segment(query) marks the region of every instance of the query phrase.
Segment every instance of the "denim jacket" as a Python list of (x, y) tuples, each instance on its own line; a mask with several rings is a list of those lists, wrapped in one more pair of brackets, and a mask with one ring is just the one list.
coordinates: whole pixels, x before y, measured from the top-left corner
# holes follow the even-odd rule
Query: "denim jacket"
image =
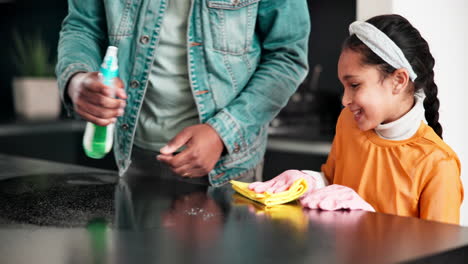
[[(307, 74), (307, 50), (310, 27), (309, 13), (306, 0), (192, 0), (188, 21), (187, 39), (189, 78), (194, 99), (198, 110), (200, 122), (211, 125), (223, 140), (226, 150), (209, 175), (210, 184), (219, 186), (253, 168), (262, 160), (266, 149), (267, 125), (287, 102)], [(69, 0), (69, 13), (63, 22), (60, 34), (56, 72), (63, 102), (69, 113), (73, 113), (73, 108), (65, 90), (68, 81), (77, 72), (97, 71), (108, 45), (118, 46), (119, 71), (128, 96), (125, 114), (116, 121), (114, 152), (120, 176), (126, 171), (131, 161), (131, 153), (137, 120), (148, 83), (148, 77), (154, 56), (158, 55), (158, 43), (162, 20), (169, 0)]]

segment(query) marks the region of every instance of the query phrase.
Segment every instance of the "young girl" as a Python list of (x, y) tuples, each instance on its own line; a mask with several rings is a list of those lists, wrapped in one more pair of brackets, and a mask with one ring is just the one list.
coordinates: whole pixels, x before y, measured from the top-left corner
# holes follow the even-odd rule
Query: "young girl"
[[(431, 54), (427, 43), (416, 29), (404, 18), (398, 15), (383, 15), (374, 17), (364, 22), (355, 22), (350, 25), (350, 35), (344, 44), (338, 64), (338, 76), (344, 87), (344, 94), (342, 100), (344, 107), (337, 122), (335, 138), (326, 164), (322, 165), (322, 174), (324, 181), (317, 172), (289, 170), (269, 181), (252, 183), (249, 188), (257, 192), (279, 192), (287, 189), (293, 181), (300, 177), (307, 178), (310, 188), (301, 199), (302, 205), (309, 208), (318, 208), (326, 210), (349, 209), (359, 209), (439, 221), (458, 224), (460, 206), (463, 199), (463, 189), (460, 178), (460, 162), (456, 154), (442, 139), (442, 128), (438, 120), (439, 101), (437, 97), (438, 88), (434, 81), (434, 59)], [(334, 184), (323, 188), (328, 182)]]

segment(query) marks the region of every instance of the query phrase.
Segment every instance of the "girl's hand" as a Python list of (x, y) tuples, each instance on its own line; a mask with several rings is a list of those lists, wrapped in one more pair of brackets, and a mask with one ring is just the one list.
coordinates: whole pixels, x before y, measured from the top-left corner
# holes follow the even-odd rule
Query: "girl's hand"
[(301, 171), (297, 170), (287, 170), (270, 180), (265, 182), (254, 182), (249, 185), (249, 189), (254, 191), (257, 193), (269, 192), (272, 193), (277, 193), (288, 190), (291, 185), (297, 180), (303, 178), (307, 180), (308, 186), (308, 191), (314, 189), (316, 184), (314, 179), (309, 175)]
[[(219, 160), (224, 149), (224, 144), (218, 134), (210, 125), (204, 124), (200, 124), (198, 125), (190, 126), (184, 129), (179, 133), (164, 147), (160, 149), (161, 154), (157, 156), (157, 159), (169, 165), (172, 169), (172, 171), (184, 177), (200, 177), (205, 176), (213, 169), (217, 162)], [(186, 146), (185, 149), (176, 155), (172, 154), (182, 146)]]
[(67, 91), (70, 98), (73, 103), (74, 109), (76, 113), (86, 120), (100, 126), (105, 126), (115, 122), (117, 117), (123, 115), (125, 106), (125, 100), (128, 96), (125, 94), (123, 82), (117, 77), (114, 85), (116, 98), (114, 98), (114, 93), (112, 92), (112, 88), (103, 84), (98, 72), (90, 72), (88, 73), (77, 73), (71, 78), (67, 87)]
[(312, 209), (319, 209), (332, 211), (337, 210), (345, 209), (354, 210), (363, 210), (375, 212), (374, 208), (357, 194), (354, 190), (348, 187), (340, 185), (334, 184), (323, 188), (312, 191), (302, 197), (300, 201), (303, 206)]

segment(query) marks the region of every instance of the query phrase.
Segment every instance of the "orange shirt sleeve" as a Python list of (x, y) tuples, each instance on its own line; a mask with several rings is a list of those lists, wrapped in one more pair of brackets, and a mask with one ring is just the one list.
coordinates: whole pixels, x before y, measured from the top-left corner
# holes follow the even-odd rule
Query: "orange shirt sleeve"
[(447, 159), (438, 162), (432, 171), (421, 193), (419, 201), (420, 218), (455, 224), (459, 224), (460, 212), (460, 207), (463, 200), (463, 189), (460, 177), (460, 169), (459, 164), (455, 158)]

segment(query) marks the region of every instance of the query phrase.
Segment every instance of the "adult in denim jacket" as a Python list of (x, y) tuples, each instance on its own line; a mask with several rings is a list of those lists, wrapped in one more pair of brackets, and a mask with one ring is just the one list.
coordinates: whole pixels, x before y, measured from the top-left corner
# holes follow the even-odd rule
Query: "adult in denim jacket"
[[(307, 47), (310, 28), (308, 8), (305, 0), (192, 0), (188, 11), (186, 39), (188, 77), (191, 93), (198, 112), (199, 124), (186, 127), (171, 140), (158, 157), (162, 164), (167, 164), (174, 174), (204, 179), (213, 186), (220, 186), (232, 179), (241, 177), (262, 163), (267, 141), (267, 125), (286, 103), (307, 74)], [(99, 125), (116, 124), (114, 151), (119, 172), (122, 176), (130, 166), (136, 128), (154, 57), (158, 55), (158, 42), (161, 37), (161, 25), (170, 0), (69, 0), (69, 14), (64, 20), (60, 34), (56, 72), (63, 100), (68, 111)], [(118, 54), (121, 82), (118, 86), (116, 99), (109, 97), (108, 88), (98, 82), (97, 73), (107, 45), (119, 46)], [(183, 144), (187, 148), (179, 153), (174, 152)], [(151, 161), (157, 161), (153, 155)]]

